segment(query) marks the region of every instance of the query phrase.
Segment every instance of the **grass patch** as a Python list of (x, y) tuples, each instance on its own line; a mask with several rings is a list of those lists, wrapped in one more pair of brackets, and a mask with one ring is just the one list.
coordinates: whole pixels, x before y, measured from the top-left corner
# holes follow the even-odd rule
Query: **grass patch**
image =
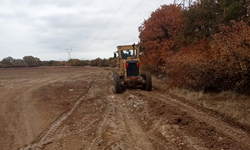
[(164, 79), (160, 79), (154, 76), (152, 76), (152, 85), (153, 89), (158, 91), (162, 92), (166, 91), (167, 84), (168, 83), (164, 82)]
[(199, 92), (189, 90), (185, 89), (173, 88), (168, 91), (170, 93), (186, 99), (187, 100), (192, 103), (197, 104), (208, 109), (218, 112), (221, 114), (225, 115), (244, 125), (250, 126), (250, 96), (240, 95), (232, 91), (226, 91), (219, 93), (205, 93), (201, 91)]

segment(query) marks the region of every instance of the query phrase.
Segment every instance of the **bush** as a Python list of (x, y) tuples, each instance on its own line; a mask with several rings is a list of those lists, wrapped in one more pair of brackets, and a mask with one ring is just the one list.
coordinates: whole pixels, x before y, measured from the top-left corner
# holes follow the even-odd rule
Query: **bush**
[(249, 51), (250, 47), (250, 28), (247, 24), (242, 21), (238, 22), (233, 22), (231, 26), (220, 25), (221, 32), (214, 35), (213, 40), (209, 42), (202, 40), (194, 45), (189, 47), (182, 47), (180, 52), (175, 54), (173, 57), (169, 58), (167, 62), (168, 66), (166, 68), (172, 79), (172, 83), (179, 87), (183, 87), (195, 89), (200, 90), (218, 91), (229, 90), (235, 90), (239, 92), (248, 92), (248, 88), (250, 88), (249, 81), (250, 83), (250, 55)]
[(198, 90), (213, 91), (233, 90), (250, 94), (248, 90), (250, 87), (250, 38), (249, 1), (235, 1), (225, 0), (219, 1), (201, 0), (194, 3), (190, 8), (183, 10), (179, 6), (173, 5), (164, 5), (151, 14), (151, 15), (139, 28), (140, 35), (139, 36), (143, 53), (141, 60), (142, 66), (153, 73), (166, 74), (171, 78), (171, 86), (181, 87)]
[(81, 61), (78, 59), (70, 59), (69, 62), (70, 66), (80, 66), (81, 65)]

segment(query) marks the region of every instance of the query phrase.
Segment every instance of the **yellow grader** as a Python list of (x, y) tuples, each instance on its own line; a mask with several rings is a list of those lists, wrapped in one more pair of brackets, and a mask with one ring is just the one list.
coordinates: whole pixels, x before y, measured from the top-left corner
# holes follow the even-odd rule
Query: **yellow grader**
[(113, 74), (114, 93), (120, 93), (124, 87), (129, 86), (136, 86), (141, 85), (142, 89), (144, 90), (151, 91), (152, 89), (152, 83), (151, 76), (149, 73), (143, 72), (141, 69), (140, 56), (141, 53), (138, 45), (132, 44), (134, 45), (129, 45), (117, 46), (118, 51), (114, 52), (114, 57), (117, 58), (117, 72), (116, 70)]

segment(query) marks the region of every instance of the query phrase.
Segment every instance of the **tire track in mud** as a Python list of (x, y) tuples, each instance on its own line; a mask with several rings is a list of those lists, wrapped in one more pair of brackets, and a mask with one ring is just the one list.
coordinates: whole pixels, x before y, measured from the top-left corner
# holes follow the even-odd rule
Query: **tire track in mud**
[(48, 144), (52, 142), (54, 140), (58, 138), (59, 137), (52, 137), (54, 136), (56, 132), (60, 130), (60, 127), (63, 121), (67, 119), (69, 115), (71, 115), (77, 107), (84, 99), (86, 96), (91, 90), (94, 84), (96, 79), (93, 79), (92, 82), (87, 91), (86, 94), (85, 94), (79, 98), (71, 109), (62, 115), (55, 121), (51, 124), (49, 128), (47, 128), (42, 135), (38, 140), (34, 140), (37, 141), (24, 147), (20, 148), (20, 150), (26, 150), (38, 148), (43, 148), (43, 146)]
[(143, 131), (141, 127), (137, 121), (133, 118), (132, 114), (130, 114), (126, 107), (126, 102), (127, 96), (111, 94), (111, 95), (106, 96), (106, 100), (108, 101), (108, 105), (105, 112), (103, 113), (101, 121), (97, 124), (98, 128), (96, 130), (96, 135), (94, 139), (92, 141), (89, 147), (84, 149), (97, 149), (118, 150), (134, 149), (137, 150), (149, 150), (153, 149), (153, 148), (145, 133)]
[[(107, 92), (108, 93), (105, 93), (103, 101), (104, 100), (107, 104), (105, 110), (100, 117), (97, 127), (95, 130), (94, 137), (87, 146), (82, 148), (83, 149), (88, 149), (90, 150), (95, 149), (99, 149), (118, 150), (124, 150), (123, 143), (124, 142), (119, 139), (125, 134), (119, 127), (118, 128), (119, 124), (117, 117), (117, 107), (116, 100), (115, 102), (116, 97), (111, 90), (112, 86), (108, 85), (111, 86), (106, 88)], [(112, 74), (111, 75), (109, 71), (108, 73), (109, 73), (108, 79), (111, 80)]]
[[(208, 115), (203, 112), (199, 111), (198, 110), (179, 101), (170, 97), (168, 94), (167, 97), (172, 103), (170, 104), (174, 105), (173, 104), (177, 107), (178, 107), (182, 110), (187, 112), (191, 112), (193, 113), (189, 113), (196, 118), (197, 118), (206, 122), (218, 129), (225, 134), (229, 136), (233, 139), (245, 145), (249, 148), (250, 148), (250, 142), (249, 144), (250, 139), (250, 135), (245, 132), (242, 131), (231, 126), (225, 122), (221, 121), (218, 119), (214, 117), (212, 117)], [(163, 97), (165, 96), (161, 95), (159, 96)], [(163, 100), (165, 99), (161, 99), (159, 100)]]
[(107, 118), (109, 114), (109, 110), (105, 110), (107, 111), (103, 114), (102, 118), (104, 118), (99, 122), (98, 127), (99, 127), (96, 133), (96, 138), (95, 138), (92, 140), (88, 149), (90, 150), (95, 149), (95, 146), (96, 148), (98, 144), (101, 143), (102, 139), (102, 136), (103, 132), (105, 129), (107, 125)]
[[(166, 126), (169, 126), (163, 119), (153, 115), (149, 113), (149, 107), (148, 102), (143, 99), (140, 98), (134, 94), (134, 90), (128, 90), (128, 92), (124, 92), (129, 95), (122, 101), (126, 101), (126, 106), (125, 110), (126, 110), (124, 114), (129, 114), (129, 119), (128, 117), (127, 122), (130, 122), (130, 120), (133, 120), (132, 123), (128, 123), (128, 126), (132, 127), (133, 130), (136, 131), (136, 134), (140, 134), (144, 138), (136, 139), (132, 139), (135, 141), (139, 141), (141, 140), (138, 145), (144, 145), (144, 147), (140, 147), (139, 149), (155, 149), (159, 150), (164, 149), (174, 150), (179, 149), (185, 149), (187, 148), (179, 147), (175, 144), (177, 143), (173, 143), (176, 138), (177, 137), (171, 137), (170, 139), (170, 134), (172, 134), (172, 132), (181, 132), (174, 129), (171, 129), (167, 131), (165, 129), (161, 129)], [(156, 120), (146, 121), (150, 118), (154, 118)], [(136, 124), (136, 127), (134, 127), (134, 124)], [(137, 127), (141, 128), (139, 129), (139, 131)], [(177, 142), (180, 143), (180, 141)]]
[(126, 138), (124, 142), (126, 142), (124, 144), (129, 148), (127, 149), (149, 150), (153, 149), (152, 145), (148, 138), (149, 136), (148, 134), (143, 131), (141, 126), (138, 122), (130, 112), (130, 108), (129, 105), (133, 105), (133, 102), (129, 104), (130, 103), (126, 100), (130, 99), (132, 101), (136, 100), (132, 98), (134, 98), (133, 96), (131, 99), (131, 94), (129, 94), (125, 92), (121, 95), (116, 95), (117, 108), (118, 110), (117, 115), (118, 121), (124, 133), (127, 133), (124, 135)]
[(149, 138), (153, 143), (158, 143), (156, 144), (160, 146), (158, 147), (161, 147), (167, 150), (174, 150), (175, 148), (170, 147), (172, 146), (168, 146), (166, 145), (166, 141), (162, 140), (164, 139), (161, 139), (154, 134), (154, 133), (159, 132), (161, 131), (158, 131), (161, 126), (162, 119), (160, 119), (154, 123), (152, 129), (151, 129), (146, 133), (151, 136), (148, 136)]
[[(59, 133), (54, 133), (58, 135), (60, 134), (63, 135), (62, 137), (58, 136), (59, 138), (53, 140), (53, 143), (47, 145), (43, 148), (46, 149), (97, 149), (99, 143), (102, 136), (102, 129), (105, 130), (107, 123), (106, 124), (108, 113), (109, 115), (109, 111), (106, 107), (106, 99), (107, 93), (109, 93), (108, 88), (100, 91), (101, 85), (108, 85), (109, 80), (107, 80), (109, 74), (102, 69), (98, 72), (99, 74), (94, 83), (89, 90), (86, 96), (86, 101), (84, 101), (82, 105), (79, 106), (71, 116), (73, 117), (69, 119), (62, 124), (62, 126), (66, 126), (64, 130), (65, 130), (70, 133), (66, 134), (63, 130), (59, 130)], [(88, 110), (90, 109), (94, 110), (99, 109), (95, 112), (92, 112), (92, 115), (86, 115), (84, 118), (82, 115), (84, 115), (84, 111), (82, 112), (79, 110)], [(81, 120), (75, 121), (74, 117), (80, 115), (83, 117), (77, 118)], [(97, 76), (97, 72), (90, 77)], [(73, 143), (69, 143), (68, 140), (72, 140)], [(101, 114), (98, 110), (102, 110)], [(67, 125), (66, 122), (71, 123)], [(79, 144), (76, 147), (75, 144)], [(86, 120), (87, 121), (83, 121), (83, 119)], [(92, 123), (88, 120), (90, 119)], [(79, 126), (76, 128), (74, 127)], [(78, 143), (75, 142), (78, 141)], [(72, 120), (73, 119), (73, 123)]]
[[(229, 124), (207, 114), (204, 112), (200, 111), (195, 108), (188, 105), (179, 101), (179, 100), (172, 98), (169, 94), (163, 95), (159, 93), (154, 93), (155, 98), (156, 98), (165, 103), (179, 109), (180, 110), (187, 113), (188, 114), (199, 120), (201, 120), (209, 124), (217, 129), (224, 134), (228, 136), (232, 139), (250, 148), (250, 142), (249, 144), (250, 139), (250, 135), (247, 133), (230, 125)], [(150, 96), (149, 93), (143, 92), (144, 95)]]
[[(22, 109), (23, 111), (22, 115), (23, 117), (24, 123), (26, 128), (27, 138), (30, 140), (34, 139), (33, 138), (32, 130), (31, 125), (29, 119), (28, 119), (26, 114), (30, 113), (26, 111), (29, 109), (26, 108), (25, 110), (25, 106), (26, 107), (28, 107), (27, 102), (28, 104), (28, 98), (31, 92), (35, 89), (41, 86), (43, 82), (44, 83), (46, 83), (56, 80), (54, 79), (44, 79), (42, 80), (36, 81), (37, 82), (38, 82), (34, 88), (34, 86), (30, 87), (25, 91), (23, 92), (21, 97), (23, 100), (22, 106), (24, 109)], [(34, 82), (34, 81), (30, 81), (30, 82)]]
[[(109, 133), (110, 134), (115, 134), (113, 133), (122, 134), (119, 131), (111, 129), (112, 127), (117, 126), (116, 114), (117, 106), (114, 101), (115, 96), (114, 96), (112, 88), (113, 87), (111, 83), (112, 79), (112, 72), (104, 69), (103, 68), (100, 74), (100, 80), (102, 85), (106, 85), (104, 95), (102, 95), (102, 100), (107, 102), (104, 103), (107, 103), (105, 110), (99, 118), (97, 128), (94, 133), (94, 138), (84, 147), (81, 149), (90, 149), (88, 150), (96, 149), (100, 149), (119, 150), (124, 150), (122, 142), (117, 142), (116, 143), (117, 139), (111, 139), (115, 141), (110, 141)], [(104, 80), (103, 75), (105, 75), (105, 79)]]
[[(24, 111), (26, 111), (28, 110), (24, 108), (26, 107), (24, 106), (28, 104), (24, 103), (22, 103), (22, 106), (24, 109), (22, 109), (23, 111), (23, 113), (22, 113), (25, 126), (28, 140), (32, 140), (33, 138), (33, 137), (30, 121), (28, 119), (26, 114), (28, 113), (26, 112), (24, 114)], [(27, 93), (28, 92), (24, 92), (22, 96), (22, 99), (24, 99), (24, 102), (26, 102), (28, 98)]]
[(127, 129), (128, 132), (132, 138), (135, 143), (135, 149), (149, 150), (153, 149), (151, 142), (149, 142), (147, 138), (148, 136), (142, 129), (140, 125), (138, 123), (128, 111), (127, 109), (120, 109), (122, 110), (121, 112), (123, 116), (125, 125)]

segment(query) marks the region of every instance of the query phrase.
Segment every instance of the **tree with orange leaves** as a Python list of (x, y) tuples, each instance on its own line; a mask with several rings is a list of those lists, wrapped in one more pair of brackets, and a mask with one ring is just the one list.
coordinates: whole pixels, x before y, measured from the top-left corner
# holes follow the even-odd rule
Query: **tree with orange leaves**
[(173, 54), (174, 50), (174, 46), (176, 46), (176, 43), (174, 41), (175, 38), (177, 33), (182, 29), (183, 25), (183, 21), (182, 10), (181, 6), (173, 5), (162, 5), (162, 6), (152, 13), (150, 18), (147, 20), (145, 20), (139, 28), (140, 35), (139, 36), (142, 46), (141, 44), (143, 51), (143, 55), (141, 59), (142, 62), (147, 65), (148, 68), (153, 71), (160, 71), (163, 69), (161, 68), (165, 66), (165, 61), (166, 57), (170, 56)]

